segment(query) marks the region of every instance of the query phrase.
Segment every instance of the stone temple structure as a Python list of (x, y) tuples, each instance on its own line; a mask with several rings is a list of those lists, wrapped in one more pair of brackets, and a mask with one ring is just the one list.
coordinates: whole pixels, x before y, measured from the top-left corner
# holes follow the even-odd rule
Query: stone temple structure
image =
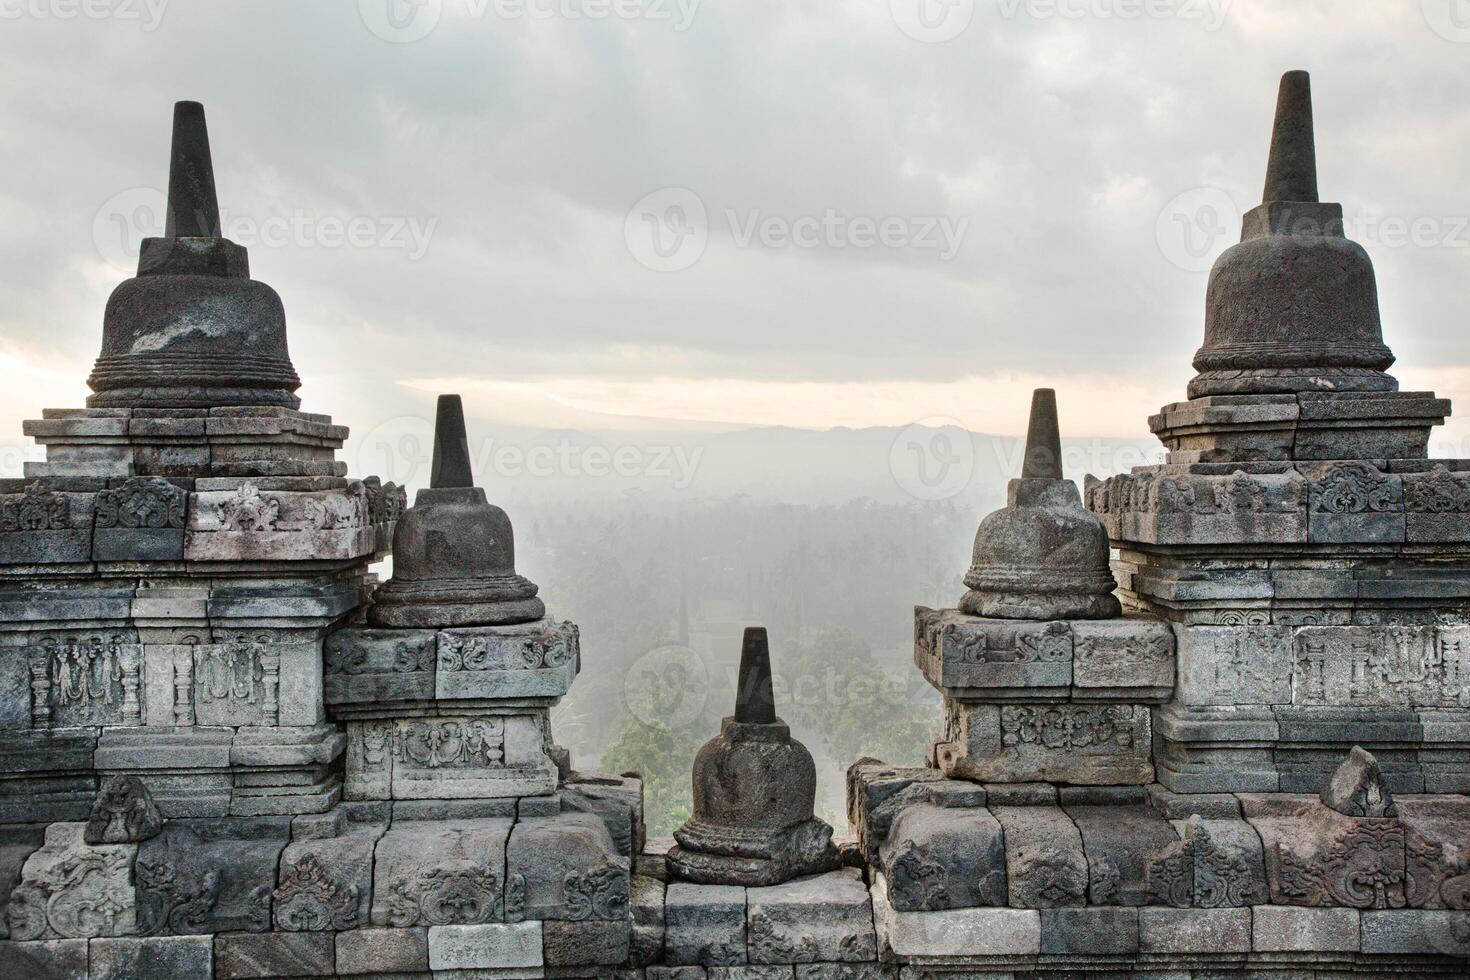
[[(537, 586), (517, 573), (511, 519), (473, 484), (463, 413), (455, 395), (439, 400), (432, 481), (409, 508), (402, 489), (348, 476), (334, 456), (347, 430), (299, 410), (281, 303), (221, 232), (202, 108), (177, 106), (166, 235), (143, 243), (138, 271), (109, 300), (89, 405), (25, 423), (47, 456), (0, 486), (0, 978), (557, 977), (632, 980), (877, 980), (881, 978), (1304, 978), (1470, 976), (1470, 461), (1428, 459), (1427, 436), (1450, 408), (1431, 394), (1397, 390), (1368, 254), (1345, 236), (1340, 206), (1319, 201), (1308, 78), (1296, 71), (1283, 78), (1263, 200), (1212, 272), (1189, 397), (1149, 421), (1169, 450), (1166, 462), (1077, 487), (1062, 476), (1056, 394), (1036, 392), (1023, 471), (1000, 510), (982, 520), (956, 609), (915, 609), (914, 664), (942, 696), (942, 720), (922, 766), (859, 759), (848, 772), (849, 840), (813, 818), (811, 759), (776, 716), (764, 631), (747, 634), (736, 711), (695, 762), (696, 810), (671, 848), (644, 840), (639, 779), (576, 772), (551, 733), (550, 713), (582, 665), (578, 628), (550, 616)], [(393, 550), (394, 574), (381, 584), (368, 566)]]

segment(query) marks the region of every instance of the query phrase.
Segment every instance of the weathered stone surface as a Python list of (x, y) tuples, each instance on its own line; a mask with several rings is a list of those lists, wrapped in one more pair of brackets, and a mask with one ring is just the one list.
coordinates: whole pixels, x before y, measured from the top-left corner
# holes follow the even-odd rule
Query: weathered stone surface
[(629, 964), (635, 967), (652, 965), (661, 962), (664, 958), (666, 884), (662, 880), (642, 875), (635, 875), (632, 879), (629, 905), (632, 928), (630, 939)]
[(1397, 810), (1392, 798), (1385, 786), (1376, 759), (1359, 746), (1354, 746), (1348, 757), (1335, 772), (1321, 794), (1322, 803), (1334, 811), (1352, 817), (1384, 817), (1396, 815)]
[(88, 939), (62, 939), (57, 940), (26, 942), (0, 941), (0, 976), (52, 980), (88, 980)]
[(260, 934), (240, 933), (225, 933), (216, 937), (215, 980), (244, 980), (248, 978), (330, 976), (334, 971), (334, 934), (329, 932), (273, 932)]
[(558, 698), (566, 694), (580, 667), (579, 631), (575, 624), (544, 619), (529, 623), (501, 626), (484, 626), (445, 630), (437, 633), (437, 665), (435, 677), (435, 696), (441, 699), (508, 698)]
[(1413, 954), (1470, 957), (1470, 911), (1396, 910), (1367, 910), (1361, 914), (1361, 951), (1366, 954)]
[(139, 843), (156, 835), (162, 828), (163, 819), (145, 784), (135, 776), (110, 776), (103, 781), (99, 795), (84, 831), (84, 841), (89, 844)]
[(1270, 626), (1177, 626), (1178, 644), (1179, 698), (1189, 705), (1259, 705), (1288, 704), (1292, 702), (1293, 631), (1289, 628)]
[(241, 931), (262, 932), (271, 928), (271, 903), (279, 858), (289, 839), (289, 818), (268, 817), (260, 818), (211, 818), (167, 821), (161, 834), (139, 845), (136, 878), (139, 933), (143, 935), (200, 934)]
[(1091, 904), (1142, 906), (1147, 903), (1146, 869), (1156, 856), (1179, 839), (1172, 827), (1145, 805), (1127, 806), (1066, 806), (1065, 811), (1079, 828), (1089, 869), (1088, 897)]
[(347, 795), (353, 799), (417, 799), (432, 800), (502, 798), (548, 794), (556, 788), (557, 774), (554, 762), (545, 753), (544, 710), (524, 709), (517, 711), (474, 713), (350, 722), (347, 735)]
[(709, 980), (794, 980), (794, 966), (764, 966), (748, 965), (746, 966), (718, 966), (706, 968)]
[(437, 656), (437, 634), (431, 630), (384, 630), (350, 627), (330, 634), (324, 645), (323, 694), (326, 705), (350, 704), (400, 700), (428, 700), (434, 697), (434, 681)]
[(1010, 906), (1020, 908), (1048, 908), (1087, 905), (1088, 869), (1081, 837), (1075, 825), (1063, 810), (1054, 806), (1014, 807), (994, 806), (991, 811), (1003, 829)]
[(146, 978), (199, 978), (205, 980), (213, 976), (213, 938), (208, 936), (94, 939), (89, 944), (89, 976), (94, 980), (142, 980)]
[(512, 827), (509, 819), (397, 822), (378, 842), (375, 854), (372, 923), (397, 927), (478, 924), (504, 920), (505, 847)]
[(871, 963), (832, 963), (798, 964), (794, 967), (796, 980), (896, 980), (898, 973), (898, 967), (875, 962)]
[(235, 491), (211, 491), (192, 494), (182, 556), (187, 561), (288, 561), (369, 558), (375, 549), (375, 531), (367, 520), (367, 492), (359, 482), (344, 490), (297, 492), (259, 489), (254, 483), (246, 483)]
[(1006, 904), (1006, 856), (1001, 825), (986, 809), (951, 809), (922, 804), (905, 809), (896, 820), (879, 857), (888, 887), (887, 902), (898, 912), (943, 910)]
[(849, 823), (856, 833), (865, 859), (871, 864), (876, 863), (879, 851), (887, 837), (893, 821), (902, 810), (916, 803), (930, 801), (929, 785), (942, 780), (942, 774), (926, 767), (893, 767), (873, 759), (862, 759), (852, 765), (847, 773), (847, 814)]
[(602, 821), (593, 814), (568, 813), (550, 817), (519, 820), (511, 832), (505, 858), (507, 867), (505, 913), (506, 921), (541, 920), (625, 920), (628, 916), (630, 877), (629, 860), (618, 854)]
[(946, 698), (944, 741), (935, 748), (941, 770), (952, 777), (978, 781), (1022, 782), (1042, 780), (1075, 784), (1146, 784), (1153, 781), (1154, 771), (1150, 758), (1150, 713), (1147, 706), (1115, 704), (962, 704)]
[(665, 913), (665, 962), (670, 965), (738, 965), (747, 963), (746, 917), (746, 889), (737, 886), (709, 885), (675, 882), (667, 887)]
[(1253, 945), (1255, 950), (1265, 952), (1356, 952), (1359, 947), (1360, 928), (1358, 911), (1354, 909), (1315, 909), (1284, 906), (1258, 905), (1253, 910)]
[(630, 951), (631, 923), (627, 920), (589, 920), (576, 921), (566, 920), (548, 920), (541, 923), (543, 938), (543, 958), (547, 967), (619, 966), (628, 960)]
[(428, 937), (430, 968), (434, 970), (495, 969), (528, 968), (541, 966), (544, 962), (542, 924), (537, 921), (510, 924), (494, 923), (467, 925), (442, 925), (430, 927)]
[(83, 838), (85, 825), (78, 823), (53, 823), (46, 829), (44, 843), (26, 859), (20, 883), (12, 890), (6, 916), (11, 940), (63, 939), (126, 936), (137, 932), (138, 910), (130, 880), (138, 850), (135, 844), (87, 845)]
[(1131, 615), (1117, 620), (1077, 621), (1071, 624), (1073, 639), (1073, 696), (1097, 700), (1153, 701), (1166, 699), (1173, 691), (1175, 680), (1175, 638), (1169, 624), (1149, 617)]
[(183, 557), (185, 518), (188, 494), (184, 488), (159, 477), (139, 477), (123, 481), (120, 485), (99, 492), (96, 501), (92, 556), (95, 561), (181, 561)]
[[(43, 843), (45, 825), (14, 825), (0, 830), (0, 911), (8, 907), (10, 894), (21, 879), (24, 863)], [(0, 940), (8, 936), (8, 925), (0, 918)]]
[(429, 965), (427, 928), (358, 928), (337, 934), (336, 945), (336, 973), (344, 974), (414, 973), (428, 971)]
[(954, 697), (972, 698), (1008, 696), (1025, 699), (1066, 698), (1073, 680), (1073, 643), (1071, 626), (1066, 622), (1034, 622), (976, 617), (953, 610), (934, 610), (916, 606), (914, 660), (931, 684)]
[(1032, 955), (1040, 952), (1040, 911), (1003, 908), (969, 908), (937, 911), (903, 912), (894, 909), (887, 901), (888, 883), (878, 874), (871, 889), (875, 923), (880, 948), (900, 957), (980, 956)]
[(1088, 907), (1084, 908), (1049, 908), (1040, 910), (1041, 952), (1045, 954), (1082, 955), (1112, 954), (1117, 955), (1135, 954), (1139, 948), (1138, 909), (1130, 907)]
[(1238, 471), (1222, 474), (1181, 473), (1154, 467), (1088, 484), (1088, 506), (1101, 518), (1113, 538), (1148, 545), (1220, 545), (1268, 542), (1285, 544), (1306, 542), (1308, 530), (1306, 481), (1294, 470), (1278, 473), (1247, 473)]
[(273, 920), (276, 929), (300, 931), (332, 931), (356, 929), (367, 925), (369, 920), (374, 848), (384, 829), (378, 826), (358, 824), (342, 835), (334, 838), (311, 838), (294, 840), (281, 854), (277, 885), (273, 893)]
[(1267, 900), (1267, 888), (1261, 843), (1255, 830), (1245, 821), (1237, 819), (1206, 820), (1194, 815), (1185, 824), (1180, 841), (1165, 848), (1146, 868), (1146, 882), (1150, 904), (1189, 908), (1247, 907)]
[[(592, 772), (571, 772), (561, 781), (558, 797), (561, 809), (572, 812), (592, 813), (602, 819), (619, 853), (632, 860), (644, 849), (646, 838), (643, 811), (643, 782), (633, 774), (618, 776)], [(526, 815), (524, 808), (531, 800), (522, 799), (522, 816)]]
[(1140, 950), (1146, 953), (1169, 953), (1173, 954), (1250, 952), (1252, 945), (1252, 910), (1248, 908), (1181, 909), (1177, 908), (1145, 907), (1138, 910)]
[(877, 952), (872, 922), (872, 910), (866, 886), (858, 869), (846, 868), (826, 874), (800, 879), (775, 886), (747, 889), (748, 952), (751, 963), (759, 964), (860, 961), (875, 960)]

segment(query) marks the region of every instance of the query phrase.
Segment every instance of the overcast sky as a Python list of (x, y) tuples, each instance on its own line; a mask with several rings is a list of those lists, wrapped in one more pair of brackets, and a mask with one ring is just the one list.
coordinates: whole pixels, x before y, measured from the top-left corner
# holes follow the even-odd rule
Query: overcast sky
[(1465, 0), (832, 0), (342, 0), (0, 0), (0, 149), (0, 424), (17, 446), (20, 420), (47, 406), (81, 405), (109, 291), (130, 272), (140, 234), (156, 233), (174, 99), (206, 104), (226, 231), (250, 249), (253, 272), (283, 295), (305, 409), (330, 413), (359, 432), (425, 407), (434, 391), (460, 389), (476, 417), (510, 424), (642, 429), (700, 424), (901, 425), (939, 415), (988, 432), (1018, 433), (1033, 384), (1057, 386), (1068, 436), (1147, 436), (1146, 416), (1183, 395), (1201, 333), (1207, 264), (1238, 235), (1238, 213), (1259, 201), (1278, 74), (1296, 67), (1313, 72), (1323, 199), (1339, 201), (1378, 267), (1385, 330), (1402, 384), (1470, 401), (1470, 349), (1463, 297), (1470, 259), (1466, 173), (1470, 146), (1470, 3)]

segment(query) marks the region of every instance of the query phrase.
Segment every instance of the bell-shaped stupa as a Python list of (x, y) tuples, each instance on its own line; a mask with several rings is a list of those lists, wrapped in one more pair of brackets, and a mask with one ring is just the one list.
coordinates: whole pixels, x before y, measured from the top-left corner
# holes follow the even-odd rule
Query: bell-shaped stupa
[(203, 106), (194, 101), (175, 104), (165, 234), (142, 242), (137, 275), (116, 287), (106, 305), (102, 351), (87, 382), (94, 392), (87, 404), (94, 408), (203, 408), (262, 405), (298, 407), (299, 380), (288, 355), (284, 309), (277, 293), (265, 283), (250, 279), (246, 249), (223, 237)]
[(515, 572), (512, 524), (503, 509), (488, 503), (484, 490), (473, 485), (467, 437), (460, 395), (441, 395), (438, 400), (430, 488), (418, 491), (414, 505), (399, 518), (393, 540), (394, 572), (378, 591), (368, 618), (374, 626), (435, 628), (523, 623), (543, 618), (545, 610), (534, 583)]
[(1009, 482), (1007, 506), (983, 518), (976, 533), (971, 567), (963, 579), (968, 590), (958, 605), (963, 612), (985, 617), (1038, 620), (1113, 617), (1120, 614), (1120, 604), (1113, 594), (1116, 584), (1110, 569), (1108, 536), (1101, 522), (1084, 508), (1076, 484), (1062, 477), (1060, 441), (1054, 390), (1037, 388), (1033, 396), (1022, 476)]
[(720, 734), (705, 744), (697, 754), (693, 769), (693, 816), (674, 833), (678, 844), (668, 853), (668, 866), (675, 877), (699, 883), (764, 886), (837, 868), (840, 856), (831, 841), (832, 827), (814, 816), (816, 776), (813, 758), (804, 745), (791, 737), (790, 728), (775, 715), (767, 630), (753, 627), (744, 631), (735, 714), (723, 720)]

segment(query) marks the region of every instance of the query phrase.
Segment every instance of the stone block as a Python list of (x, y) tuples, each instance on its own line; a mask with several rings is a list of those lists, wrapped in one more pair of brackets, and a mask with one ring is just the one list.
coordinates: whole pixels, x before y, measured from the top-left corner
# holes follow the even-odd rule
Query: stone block
[(707, 973), (709, 980), (794, 980), (794, 967), (789, 965), (783, 966), (763, 965), (765, 966), (750, 965), (744, 966), (709, 967)]
[(1185, 908), (1246, 907), (1267, 901), (1267, 885), (1260, 838), (1251, 825), (1240, 819), (1208, 820), (1195, 816), (1183, 824), (1180, 841), (1164, 848), (1146, 868), (1146, 882), (1150, 903)]
[(567, 813), (549, 817), (519, 820), (512, 831), (505, 854), (507, 872), (505, 917), (507, 921), (542, 920), (626, 920), (628, 913), (631, 862), (617, 853), (603, 822), (593, 814)]
[(330, 839), (312, 838), (292, 841), (281, 854), (278, 883), (273, 893), (273, 920), (276, 929), (290, 931), (352, 930), (367, 925), (369, 921), (374, 848), (384, 829), (374, 825), (354, 825), (349, 833)]
[(366, 491), (359, 483), (346, 489), (302, 493), (259, 489), (254, 483), (246, 483), (235, 491), (211, 491), (192, 494), (184, 543), (185, 561), (262, 561), (347, 560), (373, 555), (377, 533), (367, 520)]
[(437, 656), (437, 635), (433, 630), (375, 629), (350, 627), (330, 634), (324, 643), (323, 696), (326, 704), (368, 704), (399, 700), (431, 700), (434, 696), (435, 663)]
[(1196, 815), (1208, 819), (1230, 819), (1242, 815), (1238, 799), (1232, 793), (1176, 793), (1159, 785), (1148, 787), (1150, 805), (1167, 820), (1185, 820)]
[(1260, 705), (1289, 704), (1292, 700), (1293, 631), (1290, 627), (1268, 626), (1181, 626), (1176, 626), (1178, 638), (1179, 683), (1178, 700), (1190, 705)]
[(1387, 954), (1438, 955), (1470, 958), (1470, 911), (1401, 909), (1363, 911), (1361, 915), (1361, 951), (1365, 954)]
[(1259, 952), (1357, 952), (1359, 948), (1360, 924), (1358, 910), (1332, 908), (1328, 909), (1265, 905), (1258, 905), (1253, 910), (1253, 947)]
[(308, 840), (324, 840), (337, 838), (347, 831), (348, 819), (347, 812), (339, 807), (326, 813), (301, 815), (294, 818), (291, 823), (291, 836), (293, 841)]
[(877, 954), (872, 922), (872, 911), (866, 885), (857, 869), (847, 868), (770, 887), (749, 888), (747, 894), (748, 955), (754, 964), (784, 964), (828, 961), (832, 962), (873, 960)]
[(894, 822), (892, 830), (880, 853), (880, 862), (888, 887), (887, 900), (896, 911), (905, 912), (1006, 905), (1006, 855), (1001, 824), (985, 809), (953, 809), (921, 804), (905, 809)]
[[(616, 776), (587, 772), (571, 772), (562, 782), (559, 797), (562, 810), (591, 813), (603, 820), (619, 853), (631, 860), (643, 849), (646, 837), (643, 814), (643, 787), (641, 779), (631, 776)], [(523, 799), (522, 807), (531, 801)]]
[(921, 957), (1024, 956), (1040, 953), (1040, 911), (1003, 908), (971, 908), (935, 911), (903, 912), (895, 910), (887, 901), (888, 885), (881, 874), (876, 876), (871, 891), (875, 922), (880, 948), (900, 957)]
[(1318, 464), (1299, 464), (1299, 468), (1308, 480), (1309, 495), (1308, 542), (1336, 544), (1400, 543), (1407, 539), (1402, 478), (1398, 474), (1384, 473), (1369, 462), (1335, 462)]
[(635, 875), (632, 879), (629, 904), (631, 921), (629, 964), (634, 967), (649, 966), (660, 962), (664, 959), (665, 916), (665, 905), (666, 885), (662, 880), (642, 875)]
[(522, 922), (513, 924), (493, 923), (470, 925), (443, 925), (430, 927), (428, 933), (429, 963), (431, 970), (504, 969), (540, 967), (544, 964), (542, 926), (541, 922)]
[(1046, 781), (1075, 784), (1150, 784), (1155, 777), (1150, 755), (1151, 733), (1150, 712), (1146, 705), (1106, 704), (1066, 704), (1044, 705), (1010, 704), (961, 704), (946, 698), (944, 742), (935, 748), (940, 767), (950, 777), (983, 782), (1015, 782)]
[(0, 564), (9, 565), (84, 563), (90, 561), (94, 503), (93, 494), (57, 492), (32, 482), (23, 493), (0, 494)]
[(455, 628), (440, 632), (437, 639), (436, 696), (440, 699), (462, 699), (559, 698), (567, 693), (580, 665), (579, 634), (575, 624), (543, 619), (532, 623), (508, 626)]
[(1095, 907), (1081, 908), (1047, 908), (1040, 911), (1041, 953), (1055, 955), (1132, 955), (1139, 951), (1138, 909), (1131, 907)]
[(477, 799), (545, 795), (556, 791), (557, 768), (546, 753), (542, 725), (536, 713), (507, 712), (352, 722), (347, 729), (347, 781), (349, 798), (360, 799)]
[(547, 967), (617, 966), (627, 962), (630, 951), (631, 924), (627, 919), (617, 920), (548, 920), (541, 923), (543, 938), (543, 957)]
[(375, 854), (372, 924), (397, 927), (483, 924), (504, 920), (505, 851), (512, 824), (510, 820), (486, 819), (433, 822), (396, 822), (378, 842)]
[(139, 477), (126, 480), (97, 494), (92, 551), (94, 561), (182, 561), (187, 492), (184, 488), (157, 477)]
[(1003, 829), (1010, 906), (1020, 908), (1048, 908), (1087, 905), (1088, 869), (1081, 836), (1076, 826), (1063, 810), (1055, 806), (1009, 807), (996, 806), (990, 809)]
[(1072, 682), (1072, 630), (1067, 622), (1035, 622), (977, 617), (954, 610), (935, 610), (919, 607), (915, 611), (915, 661), (931, 684), (950, 695), (967, 699), (1008, 695), (1019, 698), (1065, 697)]
[(57, 940), (24, 942), (0, 941), (0, 976), (28, 980), (89, 980), (89, 942), (85, 939), (59, 939)]
[[(37, 824), (12, 826), (0, 829), (0, 912), (8, 906), (10, 893), (20, 881), (24, 863), (43, 843), (45, 826)], [(8, 936), (8, 927), (0, 916), (0, 940)]]
[(114, 937), (134, 934), (137, 930), (138, 908), (130, 881), (139, 846), (134, 844), (87, 845), (84, 840), (84, 823), (53, 823), (46, 828), (43, 845), (25, 860), (19, 884), (12, 890), (6, 915), (11, 940)]
[(139, 933), (146, 936), (164, 934), (203, 934), (239, 931), (262, 932), (271, 928), (271, 903), (280, 854), (289, 840), (289, 820), (284, 818), (232, 818), (168, 819), (161, 834), (139, 845), (136, 873), (136, 895)]
[(208, 936), (180, 936), (172, 937), (94, 939), (89, 944), (89, 975), (92, 980), (144, 980), (148, 978), (198, 978), (208, 980), (213, 974), (213, 938)]
[(1146, 905), (1146, 874), (1148, 866), (1167, 847), (1177, 842), (1180, 838), (1170, 825), (1145, 805), (1128, 806), (1071, 806), (1064, 808), (1079, 829), (1089, 870), (1088, 898), (1091, 905)]
[(226, 933), (216, 937), (215, 980), (244, 980), (254, 978), (332, 976), (335, 968), (334, 934), (329, 932), (274, 932), (257, 934), (245, 933)]
[(1246, 953), (1252, 949), (1252, 910), (1247, 908), (1181, 909), (1176, 908), (1144, 907), (1139, 910), (1139, 930), (1140, 950), (1145, 953), (1166, 954), (1195, 954)]
[(897, 980), (899, 975), (897, 966), (881, 964), (877, 962), (868, 963), (828, 963), (796, 964), (794, 968), (796, 980)]
[(989, 783), (984, 785), (986, 796), (986, 804), (995, 807), (1019, 807), (1055, 805), (1060, 797), (1056, 787), (1048, 783)]
[(404, 800), (391, 802), (390, 807), (392, 821), (425, 821), (470, 820), (489, 818), (515, 819), (518, 815), (518, 800), (511, 798), (485, 800)]
[(1143, 616), (1128, 616), (1120, 619), (1072, 622), (1073, 650), (1073, 696), (1093, 700), (1151, 701), (1168, 699), (1175, 683), (1175, 637), (1169, 623)]
[(857, 834), (864, 856), (870, 863), (876, 861), (879, 850), (887, 837), (893, 821), (902, 810), (916, 803), (930, 801), (927, 784), (944, 779), (941, 773), (925, 767), (893, 767), (872, 759), (863, 759), (851, 766), (847, 775), (847, 812), (849, 823)]
[(1461, 679), (1470, 667), (1470, 630), (1463, 628), (1438, 629), (1433, 627), (1348, 626), (1303, 628), (1297, 634), (1292, 676), (1293, 704), (1304, 706), (1459, 707), (1464, 685)]
[(696, 965), (717, 966), (740, 965), (747, 962), (746, 922), (746, 889), (734, 886), (705, 885), (677, 882), (667, 886), (665, 912), (665, 962), (674, 966)]
[(358, 928), (338, 934), (336, 942), (336, 973), (343, 974), (417, 973), (429, 970), (428, 935), (426, 928), (391, 929), (387, 928)]

